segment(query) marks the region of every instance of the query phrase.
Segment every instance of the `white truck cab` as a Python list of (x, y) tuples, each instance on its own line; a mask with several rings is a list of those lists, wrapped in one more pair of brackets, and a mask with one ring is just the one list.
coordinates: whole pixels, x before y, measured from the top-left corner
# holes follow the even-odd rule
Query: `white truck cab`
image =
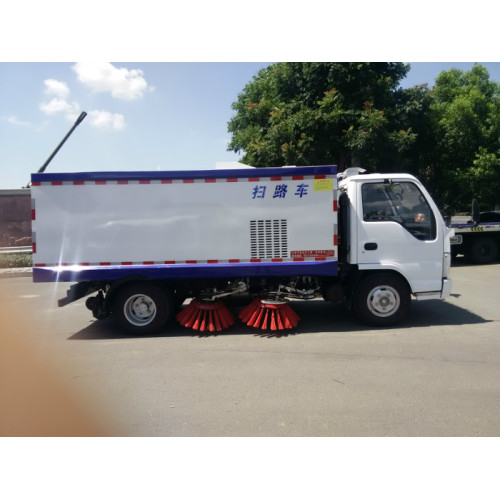
[(341, 218), (347, 240), (342, 246), (345, 265), (354, 267), (357, 276), (352, 306), (362, 317), (371, 322), (378, 317), (381, 324), (392, 322), (394, 314), (405, 314), (408, 307), (411, 293), (418, 299), (442, 299), (448, 297), (451, 291), (451, 281), (449, 277), (450, 259), (450, 237), (454, 233), (446, 225), (436, 205), (426, 190), (416, 178), (407, 174), (367, 174), (349, 176), (339, 182)]

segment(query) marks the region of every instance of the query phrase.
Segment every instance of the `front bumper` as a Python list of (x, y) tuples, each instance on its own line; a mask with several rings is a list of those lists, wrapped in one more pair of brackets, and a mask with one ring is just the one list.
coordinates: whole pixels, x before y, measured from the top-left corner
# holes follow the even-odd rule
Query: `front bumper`
[(441, 298), (444, 299), (448, 298), (451, 294), (452, 286), (452, 279), (450, 278), (443, 278), (443, 285), (441, 293)]
[(442, 278), (442, 287), (441, 291), (429, 292), (419, 292), (414, 294), (416, 299), (419, 300), (444, 299), (449, 297), (451, 293), (452, 285), (452, 280), (449, 278)]

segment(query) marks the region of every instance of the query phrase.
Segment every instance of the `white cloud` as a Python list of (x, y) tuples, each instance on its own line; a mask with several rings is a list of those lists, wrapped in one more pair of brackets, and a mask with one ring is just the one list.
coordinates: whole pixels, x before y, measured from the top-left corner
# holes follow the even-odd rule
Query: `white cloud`
[(64, 82), (53, 79), (44, 79), (45, 89), (45, 93), (49, 95), (54, 95), (62, 99), (68, 98), (70, 92), (68, 87), (66, 83)]
[(97, 110), (93, 110), (88, 113), (91, 125), (97, 128), (118, 130), (122, 130), (125, 126), (124, 116), (120, 114), (113, 113), (106, 111)]
[(70, 103), (66, 99), (55, 97), (50, 100), (51, 101), (42, 102), (38, 105), (41, 111), (48, 115), (52, 115), (62, 113), (69, 119), (78, 114), (80, 108), (78, 103), (74, 102)]
[(8, 123), (16, 125), (25, 126), (30, 126), (32, 122), (22, 120), (16, 116), (15, 115), (12, 115), (8, 116), (2, 116), (2, 119), (7, 121)]
[(110, 63), (77, 63), (71, 67), (76, 74), (79, 81), (96, 92), (108, 92), (114, 97), (118, 99), (129, 100), (135, 100), (143, 97), (144, 93), (152, 90), (143, 76), (143, 70), (135, 69), (118, 68)]
[[(142, 72), (138, 70), (117, 69), (110, 63), (96, 65), (92, 64), (77, 64), (72, 67), (81, 81), (96, 91), (109, 91), (113, 96), (125, 99), (135, 99), (141, 97), (148, 88), (146, 81), (142, 77)], [(80, 106), (78, 102), (69, 100), (70, 90), (66, 82), (50, 78), (44, 81), (44, 93), (50, 98), (39, 103), (39, 109), (47, 116), (62, 115), (69, 121), (75, 121), (80, 113)], [(93, 110), (88, 112), (88, 121), (91, 126), (100, 129), (121, 130), (125, 128), (125, 119), (122, 114), (101, 110)], [(15, 116), (9, 118), (10, 123), (22, 124)]]
[(68, 85), (65, 82), (54, 79), (46, 79), (44, 82), (45, 88), (44, 93), (50, 96), (54, 96), (50, 100), (39, 103), (39, 109), (44, 113), (50, 116), (58, 114), (64, 114), (65, 118), (70, 121), (75, 120), (80, 111), (80, 106), (76, 101), (69, 102), (68, 99), (70, 92)]

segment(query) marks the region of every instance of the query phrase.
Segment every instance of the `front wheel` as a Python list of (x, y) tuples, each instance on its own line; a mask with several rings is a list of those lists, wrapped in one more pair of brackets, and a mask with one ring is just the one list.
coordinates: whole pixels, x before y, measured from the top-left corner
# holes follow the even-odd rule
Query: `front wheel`
[(376, 273), (365, 276), (360, 282), (354, 292), (353, 305), (354, 311), (361, 321), (372, 326), (386, 326), (395, 324), (401, 321), (408, 313), (410, 309), (411, 299), (411, 292), (408, 285), (405, 280), (398, 276), (390, 273)]
[(157, 333), (166, 324), (172, 313), (172, 298), (170, 293), (153, 284), (147, 283), (133, 283), (124, 286), (122, 289), (118, 290), (112, 305), (112, 310), (113, 316), (118, 323), (128, 331), (135, 334), (148, 334)]

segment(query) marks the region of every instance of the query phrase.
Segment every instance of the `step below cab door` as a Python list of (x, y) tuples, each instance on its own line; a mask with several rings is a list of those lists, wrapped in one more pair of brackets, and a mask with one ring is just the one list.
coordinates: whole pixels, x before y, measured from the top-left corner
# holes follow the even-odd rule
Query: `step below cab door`
[(357, 262), (361, 270), (366, 269), (394, 270), (403, 275), (408, 281), (413, 293), (437, 291), (442, 290), (443, 262), (443, 231), (442, 218), (432, 200), (421, 184), (411, 176), (400, 180), (369, 180), (357, 183), (356, 209), (357, 239)]

